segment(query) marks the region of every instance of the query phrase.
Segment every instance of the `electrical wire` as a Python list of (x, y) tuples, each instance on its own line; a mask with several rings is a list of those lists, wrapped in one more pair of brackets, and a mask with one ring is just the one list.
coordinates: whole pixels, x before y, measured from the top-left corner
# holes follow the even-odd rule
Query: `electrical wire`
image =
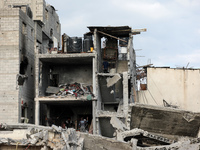
[(145, 100), (144, 95), (142, 90), (141, 92), (141, 96), (142, 94), (144, 104), (145, 104)]
[[(144, 91), (141, 91), (141, 92), (143, 96), (143, 101), (144, 103), (148, 104), (148, 102), (145, 94)], [(145, 102), (145, 101), (146, 101), (147, 102)]]
[(146, 100), (147, 105), (148, 103), (148, 102), (145, 94), (144, 92), (144, 96)]
[(149, 89), (148, 90), (148, 91), (150, 94), (155, 103), (158, 105), (156, 101), (151, 93)]
[(151, 77), (149, 73), (149, 76), (153, 82), (158, 91), (163, 98), (163, 95), (156, 84), (152, 77)]

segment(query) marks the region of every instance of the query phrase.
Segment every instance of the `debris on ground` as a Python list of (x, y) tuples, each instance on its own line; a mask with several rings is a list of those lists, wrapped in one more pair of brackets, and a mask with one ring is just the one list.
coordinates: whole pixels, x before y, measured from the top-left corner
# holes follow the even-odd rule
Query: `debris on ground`
[(0, 124), (0, 150), (8, 149), (12, 150), (19, 149), (50, 150), (106, 150), (119, 150), (123, 149), (130, 150), (198, 150), (200, 146), (200, 138), (180, 137), (176, 140), (162, 136), (151, 133), (137, 128), (130, 130), (128, 130), (121, 120), (116, 117), (111, 117), (111, 123), (116, 130), (115, 138), (109, 138), (98, 135), (95, 135), (83, 132), (79, 132), (72, 128), (63, 129), (62, 127), (53, 125), (51, 127), (39, 126), (28, 124)]
[(83, 149), (83, 145), (84, 139), (80, 137), (80, 136), (79, 132), (76, 132), (76, 130), (72, 128), (64, 129), (63, 128), (52, 125), (52, 127), (45, 127), (41, 126), (27, 125), (23, 124), (13, 125), (1, 124), (0, 133), (0, 147), (1, 149), (1, 145), (5, 145), (9, 146), (10, 145), (17, 145), (18, 147), (23, 146), (31, 146), (29, 147), (36, 146), (41, 146), (45, 149), (60, 150), (81, 150)]

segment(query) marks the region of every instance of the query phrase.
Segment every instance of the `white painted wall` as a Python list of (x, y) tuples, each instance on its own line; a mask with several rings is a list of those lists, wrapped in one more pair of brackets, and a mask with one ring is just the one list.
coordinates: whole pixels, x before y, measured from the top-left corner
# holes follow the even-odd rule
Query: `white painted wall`
[(178, 106), (180, 110), (181, 109), (197, 112), (200, 112), (200, 70), (191, 70), (181, 69), (161, 68), (148, 68), (147, 71), (147, 90), (141, 91), (138, 92), (138, 99), (139, 103), (146, 104), (164, 106), (163, 103), (163, 99), (167, 101), (170, 104)]

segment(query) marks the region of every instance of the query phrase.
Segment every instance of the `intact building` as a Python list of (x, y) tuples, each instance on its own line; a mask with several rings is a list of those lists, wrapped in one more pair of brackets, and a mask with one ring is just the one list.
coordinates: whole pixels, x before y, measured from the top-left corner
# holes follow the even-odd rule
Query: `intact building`
[(7, 0), (0, 0), (0, 69), (0, 78), (2, 81), (0, 84), (0, 122), (13, 123), (18, 123), (23, 122), (34, 123), (34, 116), (35, 78), (35, 53), (48, 53), (50, 49), (55, 47), (59, 47), (60, 43), (60, 24), (58, 16), (55, 11), (54, 7), (48, 5), (42, 0), (21, 0), (17, 1), (13, 0), (5, 1)]

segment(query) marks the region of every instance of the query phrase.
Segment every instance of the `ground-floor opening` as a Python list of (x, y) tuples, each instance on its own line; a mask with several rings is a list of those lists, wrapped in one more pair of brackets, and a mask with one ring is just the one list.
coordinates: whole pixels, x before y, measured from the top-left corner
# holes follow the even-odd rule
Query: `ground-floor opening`
[(81, 124), (80, 123), (82, 119), (85, 123), (85, 127), (87, 131), (88, 131), (92, 123), (92, 101), (71, 101), (67, 102), (59, 101), (55, 101), (53, 102), (49, 102), (41, 103), (40, 112), (40, 123), (41, 125), (50, 126), (53, 124), (57, 126), (60, 126), (64, 128), (66, 127), (69, 128), (73, 128), (77, 130), (81, 130), (80, 129)]

